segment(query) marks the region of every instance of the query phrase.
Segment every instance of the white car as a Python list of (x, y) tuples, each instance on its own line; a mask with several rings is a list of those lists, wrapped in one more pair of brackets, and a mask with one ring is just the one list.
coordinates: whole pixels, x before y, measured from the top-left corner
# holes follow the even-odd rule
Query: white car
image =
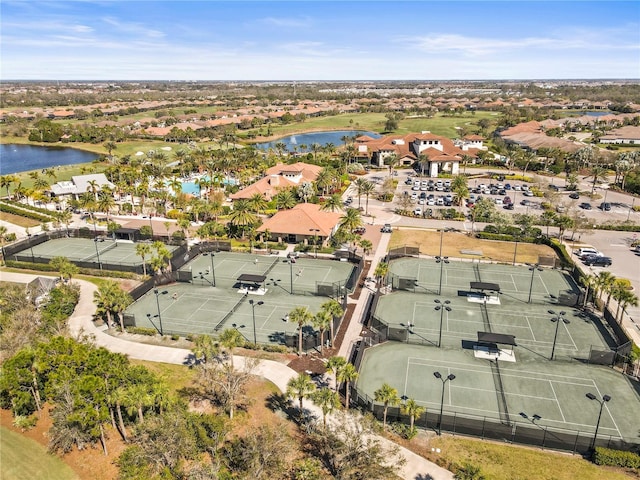
[(529, 197), (533, 197), (534, 195), (534, 193), (530, 190), (525, 190), (523, 193), (523, 195)]
[(422, 207), (416, 207), (414, 210), (414, 215), (421, 216), (422, 214)]
[(418, 197), (417, 193), (415, 192), (414, 191), (411, 195), (411, 200), (416, 200)]
[(499, 198), (497, 198), (494, 200), (496, 205), (503, 205), (503, 200)]

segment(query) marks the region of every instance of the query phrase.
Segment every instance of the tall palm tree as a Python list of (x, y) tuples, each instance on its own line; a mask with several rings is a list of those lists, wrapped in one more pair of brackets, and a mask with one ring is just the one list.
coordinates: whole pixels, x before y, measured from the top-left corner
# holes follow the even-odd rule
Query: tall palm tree
[(638, 307), (639, 303), (639, 297), (628, 290), (624, 290), (624, 291), (620, 293), (620, 297), (618, 300), (621, 311), (621, 314), (618, 320), (618, 311), (616, 314), (616, 320), (621, 324), (622, 320), (628, 306)]
[(322, 195), (326, 195), (328, 190), (332, 185), (334, 176), (331, 168), (325, 166), (318, 174), (315, 180), (317, 188), (322, 191)]
[(401, 407), (403, 413), (410, 416), (410, 429), (413, 430), (414, 426), (415, 418), (419, 417), (426, 411), (425, 407), (421, 406), (413, 399), (408, 399)]
[(374, 276), (377, 280), (377, 285), (378, 291), (383, 285), (384, 280), (389, 272), (389, 264), (383, 261), (379, 262), (374, 271)]
[(98, 200), (98, 191), (100, 190), (100, 186), (98, 184), (96, 180), (91, 180), (87, 182), (87, 192), (91, 192), (94, 196), (95, 201), (97, 202)]
[(365, 185), (370, 182), (365, 178), (360, 177), (362, 178), (358, 178), (354, 181), (354, 185), (356, 188), (356, 194), (358, 198), (358, 206), (360, 209), (361, 205), (361, 198), (364, 193), (364, 185)]
[(293, 208), (297, 203), (296, 196), (290, 188), (288, 188), (279, 190), (275, 196), (276, 209), (280, 210)]
[(337, 381), (341, 383), (344, 382), (345, 384), (345, 408), (349, 410), (350, 402), (350, 387), (351, 383), (357, 379), (359, 375), (354, 365), (350, 363), (347, 363), (337, 371)]
[(374, 398), (376, 402), (382, 403), (384, 407), (383, 414), (383, 429), (387, 430), (386, 429), (386, 422), (388, 410), (388, 407), (398, 405), (400, 402), (400, 398), (397, 390), (385, 382), (381, 387), (374, 392)]
[(14, 175), (3, 175), (1, 176), (0, 177), (0, 187), (2, 188), (6, 188), (7, 196), (8, 198), (9, 196), (9, 190), (12, 184), (18, 182), (18, 177)]
[(312, 321), (313, 326), (319, 331), (320, 335), (320, 354), (322, 355), (324, 343), (324, 334), (330, 327), (331, 323), (333, 323), (333, 318), (330, 313), (325, 310), (321, 309), (314, 317)]
[(398, 155), (394, 153), (385, 157), (384, 162), (388, 167), (389, 169), (389, 176), (392, 177), (394, 168), (398, 165), (399, 161), (399, 159)]
[(146, 243), (137, 243), (135, 247), (136, 255), (140, 256), (142, 260), (143, 264), (143, 275), (145, 276), (147, 275), (146, 266), (146, 259), (152, 252), (152, 248), (150, 244)]
[(338, 391), (338, 373), (347, 363), (346, 358), (339, 356), (331, 356), (325, 365), (325, 368), (332, 373), (335, 379), (335, 390)]
[(323, 416), (323, 426), (326, 430), (326, 418), (328, 414), (339, 408), (341, 404), (339, 396), (336, 392), (328, 388), (321, 388), (314, 391), (310, 396), (314, 403), (321, 408)]
[(595, 190), (596, 184), (605, 179), (606, 179), (608, 171), (606, 168), (599, 166), (594, 166), (591, 170), (591, 177), (593, 178), (591, 194), (593, 194)]
[(316, 390), (316, 386), (309, 375), (305, 373), (301, 373), (297, 376), (290, 379), (287, 385), (287, 395), (298, 399), (299, 403), (300, 415), (303, 411), (303, 399), (308, 398)]
[(614, 275), (607, 271), (603, 271), (596, 275), (595, 285), (596, 299), (599, 299), (602, 293), (608, 293), (609, 289), (614, 285), (615, 279)]
[[(340, 318), (344, 314), (344, 310), (338, 301), (334, 299), (332, 299), (322, 303), (320, 307), (321, 311), (326, 311), (334, 318)], [(330, 343), (333, 347), (334, 333), (334, 323), (333, 320), (330, 324)]]
[(365, 215), (368, 215), (368, 203), (370, 195), (374, 193), (376, 189), (376, 187), (374, 183), (370, 182), (367, 181), (362, 187), (362, 194), (364, 194), (366, 199), (365, 208)]
[(261, 193), (255, 193), (249, 198), (248, 202), (250, 206), (254, 213), (258, 215), (265, 210), (266, 210), (268, 203), (265, 199)]
[(302, 355), (302, 347), (303, 331), (303, 327), (311, 323), (314, 317), (312, 313), (305, 307), (296, 307), (289, 313), (288, 317), (288, 321), (298, 324), (298, 355)]

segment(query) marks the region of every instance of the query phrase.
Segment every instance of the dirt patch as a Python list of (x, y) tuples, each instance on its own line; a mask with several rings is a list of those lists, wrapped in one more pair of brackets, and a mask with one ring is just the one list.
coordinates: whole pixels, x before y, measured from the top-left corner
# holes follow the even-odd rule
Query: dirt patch
[[(510, 242), (478, 239), (464, 233), (454, 232), (444, 232), (441, 237), (441, 232), (413, 229), (397, 229), (393, 232), (389, 248), (391, 249), (403, 246), (419, 246), (421, 254), (430, 255), (440, 255), (440, 247), (442, 243), (442, 255), (454, 258), (475, 259), (509, 263), (513, 262), (516, 253), (516, 263), (537, 263), (540, 256), (557, 257), (553, 249), (545, 245), (522, 243), (517, 243), (517, 251), (515, 242)], [(461, 253), (465, 251), (473, 251), (479, 253), (476, 255)]]

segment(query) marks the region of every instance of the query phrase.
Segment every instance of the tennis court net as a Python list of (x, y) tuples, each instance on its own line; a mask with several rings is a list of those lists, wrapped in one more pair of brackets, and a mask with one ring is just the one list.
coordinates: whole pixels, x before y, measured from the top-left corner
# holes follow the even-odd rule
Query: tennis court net
[(100, 254), (102, 254), (117, 247), (117, 242), (115, 241), (111, 241), (113, 242), (108, 242), (108, 244), (105, 248), (101, 249), (96, 249), (96, 252), (93, 253), (79, 260), (82, 261), (88, 261), (93, 258), (96, 257)]

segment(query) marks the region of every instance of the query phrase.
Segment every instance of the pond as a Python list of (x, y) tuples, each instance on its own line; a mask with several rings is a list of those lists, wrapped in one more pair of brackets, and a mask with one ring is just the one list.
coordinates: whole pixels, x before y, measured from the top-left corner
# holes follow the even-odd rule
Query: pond
[(37, 170), (65, 165), (89, 163), (98, 158), (98, 154), (83, 151), (66, 147), (38, 146), (30, 145), (8, 144), (2, 144), (0, 147), (0, 174), (4, 175), (34, 170)]
[(255, 144), (255, 147), (261, 150), (267, 150), (271, 148), (275, 148), (275, 144), (283, 143), (289, 152), (307, 152), (312, 151), (311, 146), (317, 144), (324, 146), (330, 143), (336, 146), (340, 146), (344, 144), (343, 137), (355, 137), (363, 135), (367, 135), (373, 138), (381, 138), (380, 134), (374, 132), (366, 131), (340, 130), (342, 131), (334, 131), (316, 132), (301, 134), (296, 134), (273, 141)]

